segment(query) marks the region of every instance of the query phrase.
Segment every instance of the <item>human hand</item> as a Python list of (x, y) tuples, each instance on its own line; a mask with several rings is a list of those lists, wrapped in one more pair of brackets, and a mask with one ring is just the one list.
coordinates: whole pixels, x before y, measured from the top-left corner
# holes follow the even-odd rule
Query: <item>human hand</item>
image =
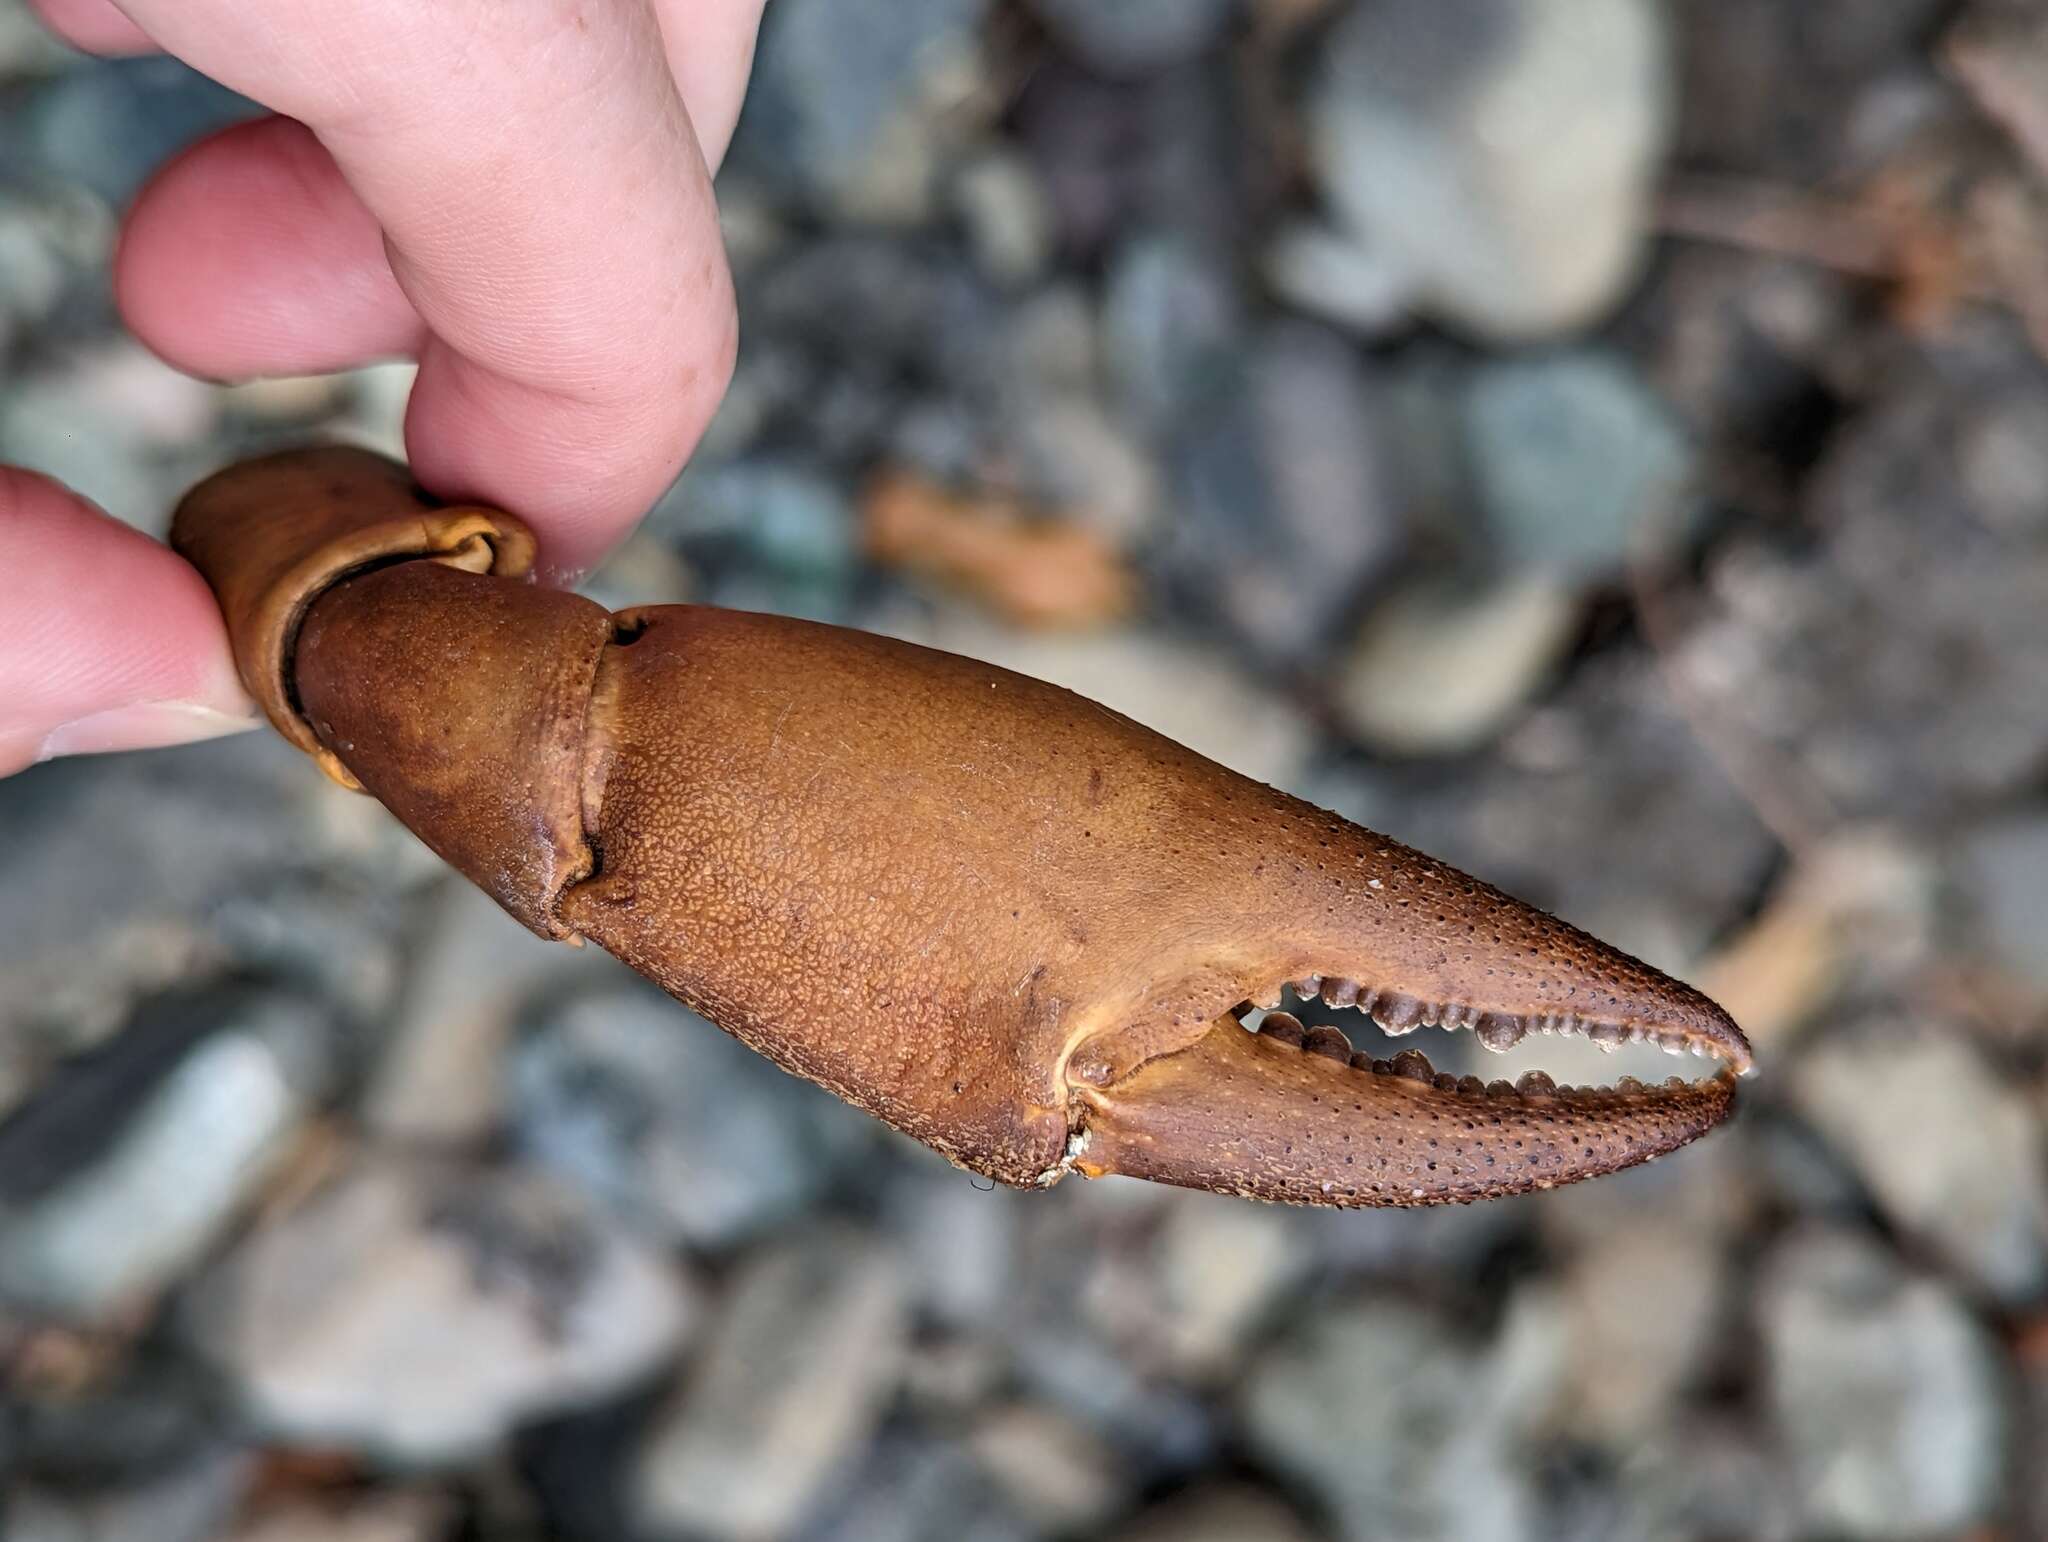
[[(518, 512), (537, 530), (550, 577), (574, 578), (624, 534), (679, 471), (728, 384), (737, 339), (734, 305), (709, 181), (739, 112), (763, 0), (266, 0), (31, 0), (56, 32), (95, 53), (164, 50), (281, 115), (230, 129), (185, 152), (157, 175), (128, 216), (115, 262), (115, 291), (128, 326), (172, 364), (212, 379), (323, 372), (402, 355), (421, 364), (405, 425), (412, 470), (431, 492)], [(54, 755), (184, 742), (253, 723), (210, 592), (181, 559), (46, 479), (0, 466), (0, 776)]]

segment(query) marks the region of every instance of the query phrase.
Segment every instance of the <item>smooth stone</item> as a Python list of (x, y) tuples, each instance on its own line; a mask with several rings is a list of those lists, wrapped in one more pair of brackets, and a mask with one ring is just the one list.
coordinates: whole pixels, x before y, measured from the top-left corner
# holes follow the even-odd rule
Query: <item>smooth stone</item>
[[(789, 350), (783, 369), (794, 397), (779, 404), (799, 442), (818, 458), (835, 465), (872, 447), (912, 385), (981, 402), (996, 400), (1007, 380), (1003, 333), (1010, 320), (1001, 297), (974, 265), (960, 243), (861, 227), (828, 230), (793, 248), (751, 280), (740, 296), (752, 330), (742, 349), (741, 368), (756, 350)], [(786, 449), (761, 464), (807, 464)]]
[(835, 1175), (873, 1142), (872, 1123), (822, 1090), (793, 1077), (685, 1007), (619, 971), (606, 971), (606, 984), (557, 1000), (529, 1019), (503, 1073), (513, 1136), (522, 1154), (595, 1197), (637, 1230), (664, 1243), (725, 1250), (761, 1233), (813, 1205)]
[(483, 1140), (501, 1125), (507, 1112), (505, 1058), (511, 1049), (516, 1021), (531, 997), (581, 981), (615, 981), (630, 978), (624, 968), (592, 948), (572, 949), (536, 937), (481, 891), (458, 877), (441, 883), (420, 923), (408, 973), (363, 1101), (362, 1115), (369, 1130), (396, 1141), (451, 1145)]
[(2048, 812), (2035, 808), (1985, 820), (1960, 834), (1953, 847), (1958, 887), (1968, 896), (1976, 920), (1975, 935), (2001, 969), (2031, 990), (2048, 996), (2048, 845)]
[(1958, 473), (1974, 507), (1993, 528), (2022, 535), (2048, 536), (2048, 510), (2038, 492), (2048, 481), (2048, 402), (2036, 391), (1986, 402), (1982, 412), (1971, 415), (1955, 451)]
[(1808, 1231), (1782, 1242), (1766, 1260), (1758, 1300), (1759, 1328), (1766, 1369), (1764, 1389), (1809, 1534), (1899, 1539), (1961, 1534), (1991, 1519), (2004, 1486), (2006, 1390), (1998, 1350), (1985, 1328), (1936, 1280), (1911, 1274), (1872, 1241), (1849, 1232)]
[(280, 871), (319, 870), (340, 883), (369, 885), (385, 896), (404, 889), (407, 847), (443, 873), (442, 865), (374, 802), (306, 773), (306, 759), (267, 731), (136, 756), (88, 756), (50, 762), (0, 782), (0, 842), (13, 872), (36, 880), (0, 885), (0, 1113), (32, 1089), (57, 1058), (106, 1040), (149, 995), (233, 967), (245, 957), (229, 911), (237, 898), (274, 884)]
[(901, 1168), (887, 1191), (884, 1212), (909, 1275), (908, 1288), (917, 1307), (947, 1327), (970, 1333), (1000, 1316), (1020, 1285), (1024, 1239), (1019, 1234), (1031, 1197), (1000, 1188), (987, 1190), (966, 1179), (956, 1170), (919, 1163)]
[(1012, 1357), (1013, 1375), (1025, 1393), (1080, 1420), (1131, 1457), (1156, 1470), (1185, 1472), (1212, 1468), (1222, 1460), (1225, 1443), (1222, 1414), (1213, 1401), (1140, 1360), (1108, 1352), (1098, 1334), (1077, 1333), (1067, 1299), (1050, 1295), (1051, 1280), (1038, 1285), (1029, 1322), (1001, 1323)]
[(1098, 384), (1102, 353), (1096, 309), (1090, 296), (1071, 280), (1053, 282), (1013, 306), (1005, 318), (999, 345), (1007, 377), (1034, 394), (1081, 395), (1092, 393)]
[(2010, 488), (1988, 483), (1966, 447), (1989, 416), (2048, 413), (2048, 375), (2016, 326), (1985, 320), (1960, 330), (1935, 361), (1914, 354), (1866, 372), (1885, 389), (1827, 438), (1826, 452), (1802, 484), (1802, 521), (1817, 537), (1810, 549), (1790, 550), (1775, 536), (1717, 542), (1706, 567), (1704, 598), (1668, 663), (1701, 710), (1797, 769), (1834, 822), (1877, 821), (1933, 830), (1962, 829), (1989, 810), (2034, 797), (2048, 752), (2048, 629), (2036, 620), (2048, 607), (2048, 521), (2014, 520)]
[(1610, 1538), (1617, 1542), (1696, 1542), (1702, 1538), (1740, 1538), (1747, 1542), (1795, 1542), (1812, 1534), (1801, 1528), (1791, 1480), (1781, 1464), (1773, 1431), (1757, 1429), (1747, 1409), (1735, 1408), (1681, 1416), (1640, 1427), (1616, 1451), (1616, 1466), (1586, 1473), (1577, 1493), (1553, 1502), (1549, 1510), (1550, 1536)]
[(214, 388), (175, 370), (131, 340), (117, 340), (83, 351), (13, 381), (0, 403), (0, 459), (46, 474), (148, 534), (162, 536), (175, 500), (204, 469), (201, 445), (212, 430), (218, 409)]
[(1538, 1534), (1537, 1496), (1531, 1475), (1517, 1454), (1556, 1393), (1567, 1338), (1558, 1302), (1546, 1292), (1526, 1288), (1515, 1297), (1492, 1343), (1467, 1340), (1441, 1313), (1400, 1297), (1376, 1296), (1317, 1310), (1251, 1370), (1240, 1391), (1246, 1436), (1265, 1461), (1308, 1486), (1330, 1507), (1338, 1536), (1362, 1542), (1392, 1536), (1416, 1542), (1532, 1542)]
[(929, 211), (946, 136), (939, 131), (948, 114), (971, 102), (982, 82), (981, 37), (989, 0), (909, 0), (872, 11), (856, 11), (834, 0), (782, 0), (763, 20), (746, 106), (730, 154), (735, 167), (840, 220), (917, 221)]
[(0, 8), (0, 81), (14, 81), (27, 77), (57, 73), (77, 65), (78, 55), (59, 40), (28, 6), (11, 4)]
[(1339, 231), (1405, 277), (1417, 308), (1492, 342), (1553, 336), (1588, 325), (1615, 304), (1640, 267), (1653, 187), (1670, 133), (1674, 100), (1661, 8), (1649, 0), (1588, 0), (1568, 6), (1527, 6), (1511, 0), (1476, 0), (1460, 7), (1453, 25), (1435, 0), (1383, 0), (1351, 8), (1327, 38), (1307, 110), (1313, 165)]
[(79, 189), (64, 188), (33, 192), (11, 188), (0, 192), (0, 351), (32, 336), (71, 290), (99, 270), (111, 251), (116, 228), (112, 212), (102, 201)]
[(204, 992), (162, 1000), (144, 1011), (119, 1039), (60, 1070), (0, 1131), (0, 1297), (39, 1312), (88, 1323), (143, 1303), (194, 1263), (258, 1194), (337, 1075), (337, 1052), (324, 1014), (301, 1000), (273, 994)]
[(1714, 1231), (1642, 1217), (1599, 1235), (1569, 1259), (1561, 1284), (1570, 1340), (1556, 1425), (1576, 1438), (1592, 1439), (1624, 1454), (1634, 1449), (1646, 1430), (1665, 1427), (1687, 1391), (1721, 1345), (1719, 1333), (1728, 1295), (1725, 1238)]
[(324, 875), (290, 873), (268, 883), (256, 874), (213, 908), (209, 929), (229, 971), (289, 986), (331, 1006), (350, 1024), (380, 1024), (388, 1020), (403, 973), (400, 952), (406, 918), (402, 909), (364, 892), (359, 885), (334, 882)]
[(1005, 288), (1024, 287), (1042, 275), (1052, 260), (1054, 235), (1047, 200), (1028, 161), (1011, 150), (988, 150), (957, 168), (952, 183), (952, 200), (982, 272)]
[(973, 406), (953, 397), (927, 396), (909, 402), (898, 415), (889, 437), (888, 458), (920, 473), (925, 481), (952, 487), (972, 486), (982, 480), (988, 454), (988, 426)]
[(1401, 590), (1373, 609), (1335, 683), (1334, 702), (1341, 721), (1365, 744), (1382, 751), (1411, 756), (1459, 754), (1480, 747), (1500, 732), (1554, 674), (1580, 626), (1581, 604), (1571, 588), (1540, 570), (1486, 585), (1440, 585)]
[(807, 461), (766, 455), (692, 469), (650, 517), (650, 527), (708, 575), (706, 601), (741, 608), (770, 609), (811, 619), (840, 621), (856, 576), (858, 558), (854, 514), (846, 481)]
[(1808, 1050), (1792, 1068), (1791, 1089), (1796, 1107), (1849, 1160), (1883, 1211), (1900, 1229), (1925, 1239), (1937, 1253), (1996, 1297), (2017, 1307), (2036, 1299), (2048, 1283), (2048, 1179), (2040, 1160), (2038, 1123), (2025, 1089), (1994, 1069), (1958, 1024), (1881, 1019), (1852, 1023)]
[(1292, 306), (1365, 337), (1377, 337), (1405, 324), (1413, 292), (1410, 274), (1396, 262), (1321, 225), (1303, 222), (1284, 227), (1268, 246), (1263, 259), (1264, 274), (1278, 296)]
[(949, 1427), (886, 1429), (817, 1507), (815, 1515), (799, 1532), (803, 1542), (1047, 1542), (1047, 1530), (1016, 1510), (973, 1454), (966, 1440)]
[(1295, 321), (1273, 326), (1261, 335), (1213, 410), (1189, 416), (1175, 438), (1172, 471), (1175, 513), (1169, 562), (1265, 660), (1302, 663), (1357, 610), (1360, 594), (1400, 556), (1407, 534), (1387, 400), (1371, 383), (1352, 345), (1328, 330)]
[(1196, 407), (1219, 399), (1235, 385), (1244, 344), (1242, 300), (1223, 253), (1180, 235), (1142, 230), (1125, 240), (1112, 255), (1104, 281), (1100, 346), (1113, 397), (1140, 430), (1159, 436), (1172, 432)]
[(235, 1392), (250, 1426), (262, 1439), (288, 1444), (349, 1446), (379, 1460), (421, 1466), (471, 1461), (519, 1423), (599, 1402), (653, 1375), (687, 1338), (696, 1315), (693, 1291), (677, 1263), (633, 1241), (576, 1194), (532, 1173), (453, 1166), (427, 1160), (366, 1157), (290, 1212), (260, 1227), (196, 1286), (183, 1324), (190, 1342)]
[(868, 1441), (901, 1368), (907, 1330), (900, 1269), (892, 1256), (852, 1232), (816, 1226), (747, 1260), (729, 1281), (702, 1360), (677, 1399), (655, 1417), (631, 1481), (639, 1523), (650, 1535), (667, 1538), (709, 1534), (747, 1542), (785, 1536), (811, 1512), (832, 1480)]
[(1254, 1333), (1278, 1305), (1307, 1278), (1315, 1262), (1312, 1240), (1293, 1214), (1240, 1204), (1220, 1195), (1175, 1193), (1142, 1251), (1110, 1246), (1099, 1248), (1082, 1296), (1087, 1318), (1108, 1339), (1146, 1363), (1166, 1365), (1185, 1380), (1213, 1382), (1229, 1375), (1248, 1350)]
[(993, 1409), (978, 1420), (967, 1441), (984, 1471), (1020, 1513), (1047, 1530), (1062, 1534), (1096, 1530), (1125, 1503), (1130, 1481), (1128, 1471), (1096, 1435), (1056, 1410), (1042, 1405), (1021, 1403)]
[(1498, 361), (1482, 366), (1470, 385), (1465, 402), (1465, 440), (1474, 487), (1491, 536), (1506, 561), (1557, 570), (1568, 577), (1590, 579), (1614, 574), (1633, 554), (1658, 555), (1684, 534), (1681, 501), (1695, 463), (1691, 444), (1668, 409), (1620, 356), (1588, 350)]
[(1034, 396), (1016, 409), (1008, 428), (1009, 445), (1016, 459), (1018, 486), (1029, 498), (1096, 532), (1120, 550), (1133, 550), (1156, 532), (1164, 514), (1160, 472), (1149, 453), (1091, 395), (1075, 392)]

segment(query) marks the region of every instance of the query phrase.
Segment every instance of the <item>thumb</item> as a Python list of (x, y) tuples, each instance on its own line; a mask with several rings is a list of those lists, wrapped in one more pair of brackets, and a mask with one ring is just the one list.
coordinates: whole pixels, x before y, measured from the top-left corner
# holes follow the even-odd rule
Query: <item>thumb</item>
[(59, 755), (189, 742), (253, 726), (257, 718), (235, 675), (218, 607), (198, 574), (166, 548), (108, 516), (44, 476), (0, 466), (0, 776)]

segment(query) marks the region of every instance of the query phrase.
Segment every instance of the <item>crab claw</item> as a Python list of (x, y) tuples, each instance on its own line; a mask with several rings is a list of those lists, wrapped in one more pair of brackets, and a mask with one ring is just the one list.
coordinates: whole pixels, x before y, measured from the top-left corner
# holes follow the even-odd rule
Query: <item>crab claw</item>
[[(389, 464), (346, 450), (253, 461), (204, 483), (181, 506), (173, 534), (220, 594), (245, 679), (280, 727), (339, 776), (379, 797), (439, 851), (541, 935), (595, 941), (758, 1050), (976, 1171), (1017, 1186), (1112, 1172), (1276, 1200), (1338, 1205), (1419, 1204), (1510, 1194), (1606, 1172), (1684, 1145), (1726, 1116), (1750, 1050), (1733, 1022), (1701, 994), (1450, 867), (1232, 772), (1082, 697), (990, 666), (865, 633), (707, 607), (664, 606), (619, 613), (517, 581), (532, 546), (515, 520), (485, 511), (432, 509)], [(1287, 985), (1405, 1032), (1424, 1024), (1470, 1028), (1493, 1050), (1535, 1031), (1652, 1042), (1718, 1059), (1722, 1074), (1697, 1084), (1558, 1091), (1537, 1073), (1512, 1086), (1438, 1077), (1414, 1050), (1380, 1064), (1353, 1057), (1342, 1033), (1273, 1015), (1249, 1032), (1243, 1005), (1277, 1005)]]
[(1593, 1177), (1651, 1159), (1704, 1134), (1727, 1115), (1734, 1095), (1732, 1075), (1651, 1089), (1631, 1081), (1614, 1088), (1557, 1088), (1539, 1072), (1512, 1083), (1434, 1073), (1421, 1052), (1407, 1049), (1388, 1062), (1307, 1043), (1299, 1032), (1246, 1032), (1234, 1017), (1225, 1017), (1186, 1050), (1160, 1057), (1100, 1090), (1083, 1089), (1084, 1123), (1072, 1145), (1072, 1166), (1089, 1177), (1113, 1173), (1268, 1200), (1344, 1206), (1410, 1206), (1491, 1198)]

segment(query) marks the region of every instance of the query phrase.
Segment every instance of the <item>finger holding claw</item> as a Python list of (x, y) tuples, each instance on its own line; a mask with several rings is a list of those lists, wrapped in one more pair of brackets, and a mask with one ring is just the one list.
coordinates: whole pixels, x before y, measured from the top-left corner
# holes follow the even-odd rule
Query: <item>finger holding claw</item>
[[(203, 483), (181, 505), (172, 535), (219, 595), (245, 683), (280, 728), (336, 777), (381, 799), (435, 849), (541, 936), (596, 942), (753, 1047), (977, 1172), (1020, 1187), (1115, 1173), (1271, 1200), (1344, 1206), (1433, 1204), (1521, 1193), (1615, 1170), (1685, 1145), (1727, 1117), (1751, 1051), (1735, 1023), (1701, 994), (1449, 866), (1219, 766), (1081, 696), (974, 661), (847, 629), (694, 605), (616, 612), (524, 581), (533, 545), (520, 522), (491, 510), (436, 508), (391, 464), (358, 451), (318, 449), (246, 463)], [(1538, 1072), (1513, 1085), (1438, 1075), (1418, 1050), (1381, 1062), (1353, 1055), (1343, 1033), (1270, 1012), (1254, 1032), (1246, 1008), (1279, 1005), (1289, 990), (1406, 1033), (1426, 1025), (1466, 1029), (1497, 1051), (1534, 1032), (1657, 1044), (1714, 1058), (1720, 1073), (1702, 1082), (1559, 1090)]]

